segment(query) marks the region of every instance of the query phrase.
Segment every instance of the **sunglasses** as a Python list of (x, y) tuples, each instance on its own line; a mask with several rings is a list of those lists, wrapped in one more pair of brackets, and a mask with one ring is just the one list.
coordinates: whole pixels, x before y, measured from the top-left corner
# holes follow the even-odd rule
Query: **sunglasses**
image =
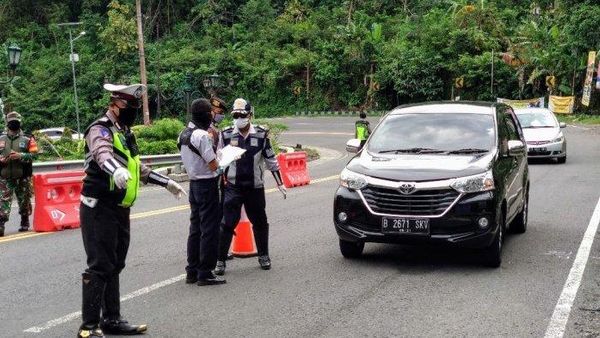
[(121, 98), (121, 102), (125, 104), (127, 108), (130, 108), (139, 109), (142, 107), (142, 103), (140, 100), (134, 101), (122, 100)]
[(248, 117), (249, 115), (249, 113), (243, 113), (237, 112), (233, 112), (232, 115), (233, 119), (244, 118)]

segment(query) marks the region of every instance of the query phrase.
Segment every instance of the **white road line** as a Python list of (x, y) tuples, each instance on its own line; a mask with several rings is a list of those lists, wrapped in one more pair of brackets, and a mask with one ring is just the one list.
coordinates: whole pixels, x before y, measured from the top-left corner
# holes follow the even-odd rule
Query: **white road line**
[(600, 198), (599, 198), (581, 243), (569, 274), (555, 308), (545, 334), (545, 338), (558, 338), (563, 337), (571, 310), (579, 288), (592, 246), (594, 238), (600, 223)]
[[(186, 275), (182, 273), (181, 275), (174, 277), (140, 289), (121, 297), (121, 302), (140, 296), (147, 294), (153, 291), (158, 289), (175, 283), (184, 279)], [(30, 333), (39, 333), (54, 327), (76, 319), (80, 318), (82, 312), (78, 311), (79, 312), (74, 312), (59, 318), (51, 320), (39, 326), (32, 327), (24, 330), (23, 332)]]

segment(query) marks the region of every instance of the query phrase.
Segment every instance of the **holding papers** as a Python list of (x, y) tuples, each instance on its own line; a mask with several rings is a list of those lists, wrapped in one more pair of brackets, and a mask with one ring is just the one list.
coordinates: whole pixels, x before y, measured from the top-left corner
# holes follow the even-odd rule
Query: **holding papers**
[(239, 159), (247, 150), (234, 146), (228, 145), (217, 152), (217, 158), (220, 167), (225, 168), (229, 166), (232, 162)]

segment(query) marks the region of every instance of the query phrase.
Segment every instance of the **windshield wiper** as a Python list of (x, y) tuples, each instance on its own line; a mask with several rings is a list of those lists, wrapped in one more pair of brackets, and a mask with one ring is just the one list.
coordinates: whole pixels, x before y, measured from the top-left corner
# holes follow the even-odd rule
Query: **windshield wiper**
[(379, 153), (397, 153), (395, 154), (402, 153), (414, 153), (418, 154), (431, 153), (444, 153), (445, 151), (437, 149), (429, 148), (416, 147), (414, 148), (397, 149), (391, 150), (385, 150), (377, 152)]
[(489, 151), (489, 150), (478, 148), (465, 148), (461, 149), (453, 150), (446, 152), (449, 154), (468, 154), (481, 153), (485, 153)]

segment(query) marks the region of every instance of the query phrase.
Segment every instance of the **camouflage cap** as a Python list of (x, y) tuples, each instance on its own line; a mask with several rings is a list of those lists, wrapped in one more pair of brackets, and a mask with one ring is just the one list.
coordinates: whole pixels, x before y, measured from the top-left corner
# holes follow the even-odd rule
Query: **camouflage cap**
[(6, 121), (8, 122), (13, 121), (17, 121), (21, 122), (22, 120), (22, 116), (18, 113), (15, 111), (11, 112), (6, 115)]

